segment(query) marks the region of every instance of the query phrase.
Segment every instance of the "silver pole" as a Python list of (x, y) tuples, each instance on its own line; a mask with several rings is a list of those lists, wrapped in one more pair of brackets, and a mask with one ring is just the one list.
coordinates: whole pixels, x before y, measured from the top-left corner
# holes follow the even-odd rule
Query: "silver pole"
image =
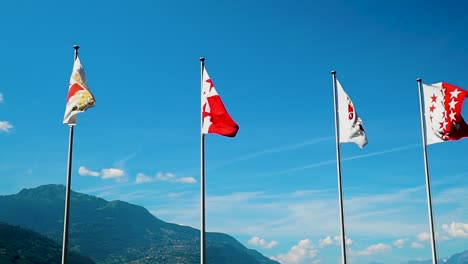
[[(67, 264), (68, 246), (68, 235), (69, 215), (70, 199), (71, 181), (72, 163), (73, 143), (74, 129), (74, 125), (69, 125), (70, 130), (69, 131), (69, 147), (67, 167), (67, 173), (66, 188), (65, 201), (64, 224), (63, 232), (62, 255), (62, 264)], [(79, 46), (77, 45), (72, 46), (75, 50), (74, 56), (74, 60), (76, 60), (78, 56), (78, 52)]]
[(343, 197), (342, 185), (341, 166), (340, 156), (339, 127), (339, 116), (337, 99), (338, 101), (337, 94), (336, 75), (336, 71), (332, 71), (333, 86), (334, 104), (335, 123), (336, 145), (337, 172), (338, 178), (338, 190), (339, 200), (340, 220), (341, 242), (342, 263), (345, 264), (347, 263), (346, 246), (345, 227), (344, 220)]
[(417, 78), (420, 106), (420, 114), (422, 133), (423, 151), (425, 175), (426, 183), (427, 201), (429, 222), (430, 227), (432, 258), (432, 263), (437, 264), (438, 262), (436, 251), (436, 245), (434, 225), (434, 220), (433, 215), (431, 194), (430, 179), (428, 164), (427, 154), (426, 135), (426, 126), (424, 118), (423, 98), (422, 93), (422, 78)]
[(69, 147), (68, 158), (67, 173), (66, 188), (65, 203), (64, 224), (63, 233), (62, 256), (62, 264), (66, 264), (67, 262), (68, 246), (68, 235), (69, 215), (70, 197), (71, 181), (72, 159), (73, 139), (74, 129), (74, 125), (70, 125), (69, 140)]
[[(200, 176), (200, 194), (201, 198), (200, 202), (201, 212), (201, 218), (200, 239), (200, 264), (206, 264), (205, 253), (206, 249), (205, 234), (205, 167), (204, 169), (205, 163), (205, 136), (202, 129), (203, 127), (203, 99), (201, 101), (201, 125), (200, 129), (201, 135), (201, 160), (200, 169), (201, 167)], [(201, 66), (201, 96), (203, 97), (203, 83), (204, 63), (205, 59), (202, 57), (200, 58)]]

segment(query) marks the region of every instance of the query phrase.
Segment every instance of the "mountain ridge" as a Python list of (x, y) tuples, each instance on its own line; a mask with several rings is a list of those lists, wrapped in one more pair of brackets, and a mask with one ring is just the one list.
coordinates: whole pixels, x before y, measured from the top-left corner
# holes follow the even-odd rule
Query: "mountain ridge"
[[(71, 197), (69, 235), (70, 249), (74, 250), (90, 257), (99, 264), (124, 263), (199, 263), (199, 231), (194, 228), (166, 222), (156, 217), (143, 207), (118, 200), (110, 201), (94, 196), (72, 191)], [(23, 189), (16, 194), (0, 196), (0, 221), (25, 227), (44, 235), (59, 243), (62, 239), (63, 213), (65, 186), (56, 184), (50, 184), (33, 188)], [(227, 234), (206, 232), (207, 254), (207, 263), (222, 263), (269, 264), (278, 263), (245, 246)]]
[[(61, 246), (50, 239), (35, 232), (21, 227), (7, 224), (0, 222), (0, 263), (11, 263), (34, 264), (59, 264), (61, 260)], [(90, 259), (74, 252), (70, 252), (68, 260), (69, 264), (94, 264), (94, 262)]]

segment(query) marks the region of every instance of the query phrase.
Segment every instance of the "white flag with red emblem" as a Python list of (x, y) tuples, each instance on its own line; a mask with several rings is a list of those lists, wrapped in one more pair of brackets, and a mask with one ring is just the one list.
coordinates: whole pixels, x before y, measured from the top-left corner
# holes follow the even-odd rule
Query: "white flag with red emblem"
[(426, 144), (428, 145), (442, 142), (450, 140), (458, 140), (464, 137), (468, 137), (468, 126), (461, 115), (463, 102), (466, 97), (468, 92), (454, 85), (442, 82), (434, 84), (423, 84), (424, 104), (424, 109), (426, 129)]
[(366, 134), (364, 129), (362, 125), (363, 121), (357, 114), (354, 106), (351, 100), (342, 87), (338, 80), (336, 80), (337, 87), (338, 105), (339, 129), (339, 142), (341, 143), (352, 142), (356, 143), (359, 147), (363, 148), (368, 142)]
[(220, 97), (215, 88), (213, 83), (208, 74), (205, 68), (203, 68), (202, 100), (202, 112), (203, 118), (202, 127), (202, 131), (204, 134), (211, 133), (215, 133), (224, 136), (231, 137), (235, 137), (238, 131), (239, 127), (236, 122), (232, 119), (225, 108), (223, 103)]
[(74, 62), (73, 70), (71, 76), (69, 86), (69, 90), (67, 95), (66, 106), (63, 122), (65, 124), (73, 125), (76, 124), (76, 114), (83, 112), (92, 107), (95, 106), (95, 101), (94, 97), (88, 88), (86, 81), (85, 73), (80, 61), (79, 57), (77, 56)]

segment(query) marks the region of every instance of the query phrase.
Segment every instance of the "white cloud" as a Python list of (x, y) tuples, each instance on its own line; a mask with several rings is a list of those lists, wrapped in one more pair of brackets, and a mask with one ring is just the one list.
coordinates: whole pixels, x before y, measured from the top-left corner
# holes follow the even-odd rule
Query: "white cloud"
[(327, 236), (326, 238), (322, 239), (319, 240), (319, 246), (322, 247), (334, 244), (334, 242), (332, 238), (330, 237), (332, 236)]
[[(336, 245), (341, 245), (341, 236), (335, 236), (334, 239), (336, 243)], [(345, 242), (346, 245), (352, 245), (353, 241), (348, 237), (346, 237)]]
[(405, 243), (405, 239), (398, 239), (394, 241), (393, 244), (395, 247), (399, 248), (403, 248)]
[(163, 181), (170, 181), (175, 178), (175, 175), (174, 174), (170, 172), (166, 173), (158, 172), (156, 176), (157, 179)]
[(167, 173), (159, 172), (153, 177), (149, 176), (142, 173), (138, 173), (135, 181), (137, 184), (140, 183), (145, 183), (157, 181), (173, 182), (177, 183), (181, 183), (192, 184), (197, 182), (195, 178), (191, 177), (178, 177), (173, 173), (169, 172)]
[[(320, 247), (324, 247), (330, 245), (334, 245), (338, 246), (341, 245), (341, 236), (334, 236), (333, 238), (330, 236), (328, 236), (323, 239), (320, 239), (319, 241), (319, 245)], [(346, 237), (345, 244), (347, 245), (351, 245), (353, 242), (350, 238)]]
[(392, 246), (381, 243), (377, 244), (371, 245), (365, 249), (361, 251), (357, 251), (355, 255), (366, 256), (377, 254), (386, 252), (391, 250), (391, 247)]
[(0, 121), (0, 132), (11, 132), (9, 131), (13, 128), (13, 124), (12, 126), (8, 121)]
[(79, 175), (84, 176), (91, 176), (96, 177), (100, 176), (100, 173), (95, 171), (90, 170), (83, 166), (80, 166), (78, 170)]
[[(7, 121), (0, 121), (0, 132), (10, 132), (10, 131), (13, 127), (13, 125)], [(3, 103), (4, 99), (3, 95), (4, 94), (0, 93), (0, 104)]]
[(248, 241), (248, 244), (261, 247), (265, 249), (270, 249), (278, 245), (278, 242), (274, 240), (273, 240), (269, 242), (268, 243), (265, 239), (255, 236)]
[(412, 242), (411, 245), (412, 248), (424, 248), (424, 245), (420, 243), (416, 242)]
[(304, 239), (299, 241), (297, 245), (293, 246), (288, 253), (284, 254), (280, 254), (276, 257), (271, 258), (285, 264), (299, 264), (307, 262), (309, 263), (313, 258), (317, 256), (318, 251), (309, 239)]
[(102, 179), (110, 179), (114, 178), (118, 179), (124, 177), (125, 175), (124, 171), (120, 169), (114, 168), (109, 168), (107, 169), (102, 169), (101, 171), (102, 175)]
[(425, 232), (423, 232), (417, 235), (417, 239), (422, 242), (429, 241), (430, 241), (431, 238), (429, 233)]
[(185, 183), (192, 184), (197, 182), (195, 178), (191, 177), (181, 177), (183, 178), (179, 178), (174, 181), (176, 182)]
[(144, 183), (153, 181), (154, 180), (150, 177), (142, 173), (138, 173), (136, 177), (135, 183), (136, 181), (137, 185), (139, 183)]
[(445, 224), (442, 226), (443, 230), (447, 232), (450, 236), (455, 237), (468, 238), (468, 224), (459, 222), (460, 223), (453, 222), (449, 225)]

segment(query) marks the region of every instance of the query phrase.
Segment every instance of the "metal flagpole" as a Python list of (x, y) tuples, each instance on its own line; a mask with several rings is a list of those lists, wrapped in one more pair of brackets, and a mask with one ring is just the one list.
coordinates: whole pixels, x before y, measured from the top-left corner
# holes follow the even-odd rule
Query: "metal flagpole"
[(338, 191), (339, 199), (340, 221), (341, 241), (342, 263), (347, 264), (346, 249), (346, 243), (345, 245), (346, 239), (345, 234), (344, 215), (343, 202), (342, 181), (341, 170), (340, 151), (339, 132), (340, 134), (339, 127), (339, 115), (337, 103), (338, 98), (337, 94), (336, 75), (336, 71), (332, 71), (333, 86), (334, 104), (335, 123), (336, 145), (337, 172), (338, 178)]
[[(205, 136), (203, 132), (203, 102), (201, 98), (201, 125), (200, 129), (201, 133), (201, 160), (200, 169), (201, 167), (200, 176), (200, 193), (201, 199), (200, 197), (201, 216), (200, 239), (200, 264), (205, 264), (205, 253), (206, 249), (205, 234), (205, 167), (204, 169), (205, 163)], [(201, 97), (203, 98), (203, 82), (204, 64), (205, 58), (201, 57), (200, 59), (201, 65)]]
[(434, 220), (433, 215), (431, 194), (430, 179), (428, 164), (427, 154), (426, 135), (426, 126), (424, 118), (424, 113), (422, 91), (423, 87), (422, 86), (422, 78), (417, 78), (418, 87), (420, 104), (420, 113), (422, 133), (423, 151), (426, 185), (427, 198), (427, 202), (429, 218), (429, 222), (431, 234), (432, 263), (437, 264), (438, 262), (436, 251), (436, 245), (434, 225)]
[[(68, 234), (69, 216), (70, 198), (71, 180), (72, 162), (73, 144), (74, 128), (74, 124), (70, 124), (69, 127), (70, 128), (69, 133), (69, 147), (67, 167), (66, 193), (65, 198), (65, 203), (64, 224), (63, 233), (62, 256), (62, 264), (67, 264), (68, 246)], [(79, 46), (74, 44), (73, 48), (75, 49), (74, 59), (77, 60)]]

